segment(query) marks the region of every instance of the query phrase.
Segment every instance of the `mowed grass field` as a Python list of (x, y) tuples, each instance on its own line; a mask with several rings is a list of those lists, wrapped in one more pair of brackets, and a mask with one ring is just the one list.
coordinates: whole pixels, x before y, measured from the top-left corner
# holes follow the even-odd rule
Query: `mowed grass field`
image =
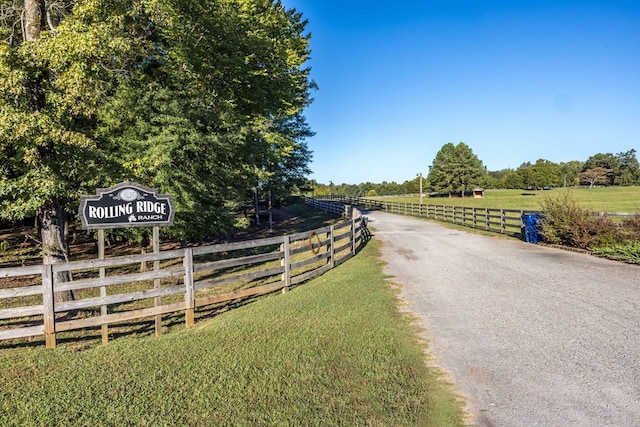
[[(630, 187), (576, 188), (557, 188), (549, 190), (485, 190), (485, 198), (471, 198), (423, 197), (423, 204), (472, 207), (483, 208), (506, 209), (541, 210), (544, 199), (560, 197), (567, 193), (575, 200), (578, 205), (592, 210), (596, 212), (617, 212), (640, 213), (640, 185)], [(377, 197), (378, 200), (419, 204), (420, 200), (418, 195), (407, 197)]]
[(195, 329), (179, 331), (155, 337), (118, 339), (106, 345), (84, 350), (64, 346), (54, 350), (21, 348), (0, 350), (0, 426), (56, 425), (150, 426), (462, 426), (465, 421), (461, 402), (452, 391), (441, 373), (427, 366), (425, 347), (411, 318), (399, 311), (396, 291), (384, 275), (379, 257), (379, 243), (374, 240), (369, 243), (358, 256), (321, 277), (281, 294), (266, 297), (198, 324)]

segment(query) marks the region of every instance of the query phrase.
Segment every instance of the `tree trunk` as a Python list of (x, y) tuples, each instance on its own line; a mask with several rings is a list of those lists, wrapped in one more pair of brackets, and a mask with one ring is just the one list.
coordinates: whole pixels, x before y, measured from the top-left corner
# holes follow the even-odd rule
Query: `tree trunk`
[[(66, 257), (67, 245), (64, 235), (64, 231), (65, 225), (63, 212), (60, 204), (56, 201), (53, 207), (44, 208), (39, 214), (40, 220), (40, 230), (42, 243), (43, 259), (43, 264), (54, 264), (63, 263), (67, 261)], [(56, 292), (54, 296), (55, 302), (61, 302), (73, 300), (73, 295), (71, 291), (64, 291), (62, 292)], [(56, 273), (55, 279), (55, 283), (68, 282), (70, 277), (68, 272)]]
[[(65, 227), (64, 212), (59, 200), (54, 197), (38, 214), (42, 244), (43, 264), (54, 264), (67, 262), (67, 246), (65, 236)], [(24, 0), (23, 27), (24, 42), (32, 42), (39, 39), (44, 23), (44, 18), (46, 14), (46, 6), (44, 0)], [(33, 111), (39, 111), (45, 107), (46, 101), (41, 93), (40, 81), (36, 81), (30, 89), (33, 94), (31, 101)], [(55, 292), (55, 302), (68, 301), (74, 298), (71, 291)], [(55, 283), (67, 282), (71, 274), (65, 273), (56, 273)]]
[(24, 0), (24, 11), (23, 20), (24, 41), (31, 42), (39, 39), (43, 24), (43, 19), (45, 15), (44, 11), (45, 9), (44, 0)]

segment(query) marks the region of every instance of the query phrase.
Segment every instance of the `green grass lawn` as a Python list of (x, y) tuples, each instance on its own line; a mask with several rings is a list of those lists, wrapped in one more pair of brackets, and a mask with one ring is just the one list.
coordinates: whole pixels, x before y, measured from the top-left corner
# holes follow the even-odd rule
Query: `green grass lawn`
[(156, 337), (117, 340), (107, 345), (80, 352), (69, 347), (53, 350), (20, 348), (0, 350), (0, 426), (50, 425), (63, 426), (89, 425), (218, 426), (458, 426), (464, 424), (462, 405), (440, 373), (426, 366), (424, 347), (410, 318), (399, 313), (395, 291), (383, 274), (377, 241), (372, 241), (357, 257), (317, 279), (281, 295), (274, 295), (230, 311), (196, 327)]
[[(567, 192), (573, 197), (580, 206), (591, 209), (597, 212), (622, 212), (635, 213), (640, 212), (640, 186), (632, 187), (607, 187), (590, 189), (586, 188), (572, 188), (568, 189), (560, 188), (549, 190), (530, 191), (526, 190), (485, 190), (485, 198), (435, 198), (423, 197), (423, 204), (502, 209), (540, 210), (542, 201), (550, 197), (558, 197)], [(419, 196), (411, 197), (393, 197), (375, 198), (380, 200), (411, 203), (419, 204)]]

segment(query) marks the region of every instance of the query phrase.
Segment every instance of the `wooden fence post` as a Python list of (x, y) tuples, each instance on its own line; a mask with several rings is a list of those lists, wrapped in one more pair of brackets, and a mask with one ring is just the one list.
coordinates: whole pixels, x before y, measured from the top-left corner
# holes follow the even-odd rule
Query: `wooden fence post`
[[(154, 226), (152, 229), (152, 237), (153, 241), (152, 245), (154, 254), (158, 254), (160, 252), (159, 233), (159, 226)], [(162, 315), (155, 315), (155, 332), (156, 336), (161, 334), (162, 319)], [(161, 287), (161, 283), (160, 279), (154, 279), (154, 289), (158, 289)], [(161, 297), (154, 297), (154, 306), (157, 307), (161, 305)], [(160, 261), (156, 260), (154, 263), (154, 272), (158, 272), (160, 269)]]
[(362, 224), (362, 215), (359, 215), (360, 221), (360, 228), (356, 230), (356, 218), (352, 218), (351, 223), (351, 227), (352, 231), (351, 235), (352, 243), (352, 254), (354, 255), (358, 252), (358, 247), (356, 246), (357, 240), (357, 239), (360, 235), (361, 238)]
[(335, 266), (335, 225), (331, 225), (330, 230), (327, 234), (328, 234), (329, 241), (329, 245), (327, 249), (330, 253), (329, 260), (330, 267), (332, 270)]
[(488, 208), (486, 208), (484, 209), (485, 213), (485, 230), (488, 231), (489, 231), (490, 227), (490, 217)]
[[(98, 231), (98, 259), (105, 259), (105, 242), (104, 229), (100, 228)], [(108, 342), (108, 324), (104, 323), (101, 327), (101, 340), (103, 345), (106, 345)], [(106, 286), (100, 286), (100, 298), (106, 298), (107, 294)], [(100, 306), (101, 316), (107, 316), (108, 312), (108, 308), (107, 305)], [(99, 275), (100, 279), (104, 279), (106, 276), (106, 270), (104, 266), (99, 269)]]
[(42, 275), (43, 295), (43, 316), (45, 340), (46, 348), (51, 349), (56, 348), (55, 322), (54, 301), (54, 292), (53, 288), (54, 284), (53, 273), (53, 268), (51, 264), (43, 265)]
[(185, 291), (185, 302), (186, 306), (185, 315), (185, 326), (188, 328), (193, 327), (195, 323), (195, 316), (194, 312), (195, 306), (194, 273), (193, 266), (193, 249), (189, 248), (185, 250), (185, 255), (183, 259), (183, 264), (185, 271), (184, 277)]
[(291, 272), (290, 249), (290, 236), (285, 235), (282, 243), (281, 250), (283, 252), (283, 256), (281, 259), (281, 264), (284, 268), (282, 275), (282, 280), (284, 283), (283, 293), (287, 291), (291, 285)]
[(506, 221), (504, 209), (501, 209), (500, 211), (501, 227), (501, 231), (500, 231), (503, 235), (506, 231)]

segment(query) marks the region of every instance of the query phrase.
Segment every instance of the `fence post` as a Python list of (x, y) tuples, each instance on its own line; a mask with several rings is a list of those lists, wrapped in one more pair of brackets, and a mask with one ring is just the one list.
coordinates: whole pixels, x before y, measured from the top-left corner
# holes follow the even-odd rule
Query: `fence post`
[[(160, 252), (159, 231), (159, 226), (154, 226), (152, 229), (153, 251), (156, 255)], [(156, 336), (160, 335), (162, 331), (162, 315), (155, 315), (155, 332)], [(153, 263), (154, 267), (154, 272), (158, 272), (160, 269), (160, 261), (155, 259)], [(154, 297), (154, 306), (157, 307), (163, 304), (160, 297)], [(161, 286), (161, 279), (154, 279), (154, 289), (159, 289)]]
[(45, 340), (46, 349), (52, 349), (56, 347), (55, 323), (54, 302), (54, 293), (53, 288), (54, 284), (53, 275), (53, 267), (51, 264), (43, 265), (42, 275), (43, 293), (43, 316)]
[(285, 235), (281, 247), (281, 251), (283, 252), (283, 256), (281, 259), (281, 264), (284, 268), (282, 275), (282, 281), (284, 282), (283, 293), (287, 291), (291, 284), (291, 273), (290, 250), (290, 236)]
[[(100, 228), (98, 231), (98, 259), (105, 259), (105, 242), (104, 229)], [(101, 327), (101, 334), (102, 344), (105, 345), (108, 343), (108, 324), (104, 323)], [(100, 279), (104, 279), (106, 276), (106, 270), (104, 266), (99, 269), (99, 275)], [(100, 294), (101, 298), (105, 298), (107, 294), (106, 286), (100, 286)], [(100, 309), (101, 309), (101, 315), (106, 317), (108, 313), (108, 309), (107, 305), (102, 305)]]
[(485, 208), (485, 230), (488, 231), (490, 230), (490, 217), (488, 208)]
[(335, 233), (334, 235), (335, 229), (335, 225), (331, 225), (330, 230), (327, 237), (329, 238), (329, 245), (327, 249), (330, 253), (329, 261), (330, 267), (332, 270), (335, 266)]
[(501, 222), (501, 234), (504, 234), (506, 231), (506, 221), (504, 209), (502, 209), (500, 210)]
[(185, 301), (186, 305), (185, 316), (185, 326), (188, 328), (194, 326), (195, 322), (194, 310), (195, 308), (195, 292), (194, 285), (193, 262), (193, 249), (189, 248), (185, 250), (185, 255), (183, 259), (183, 264), (185, 271), (184, 277), (185, 289)]

